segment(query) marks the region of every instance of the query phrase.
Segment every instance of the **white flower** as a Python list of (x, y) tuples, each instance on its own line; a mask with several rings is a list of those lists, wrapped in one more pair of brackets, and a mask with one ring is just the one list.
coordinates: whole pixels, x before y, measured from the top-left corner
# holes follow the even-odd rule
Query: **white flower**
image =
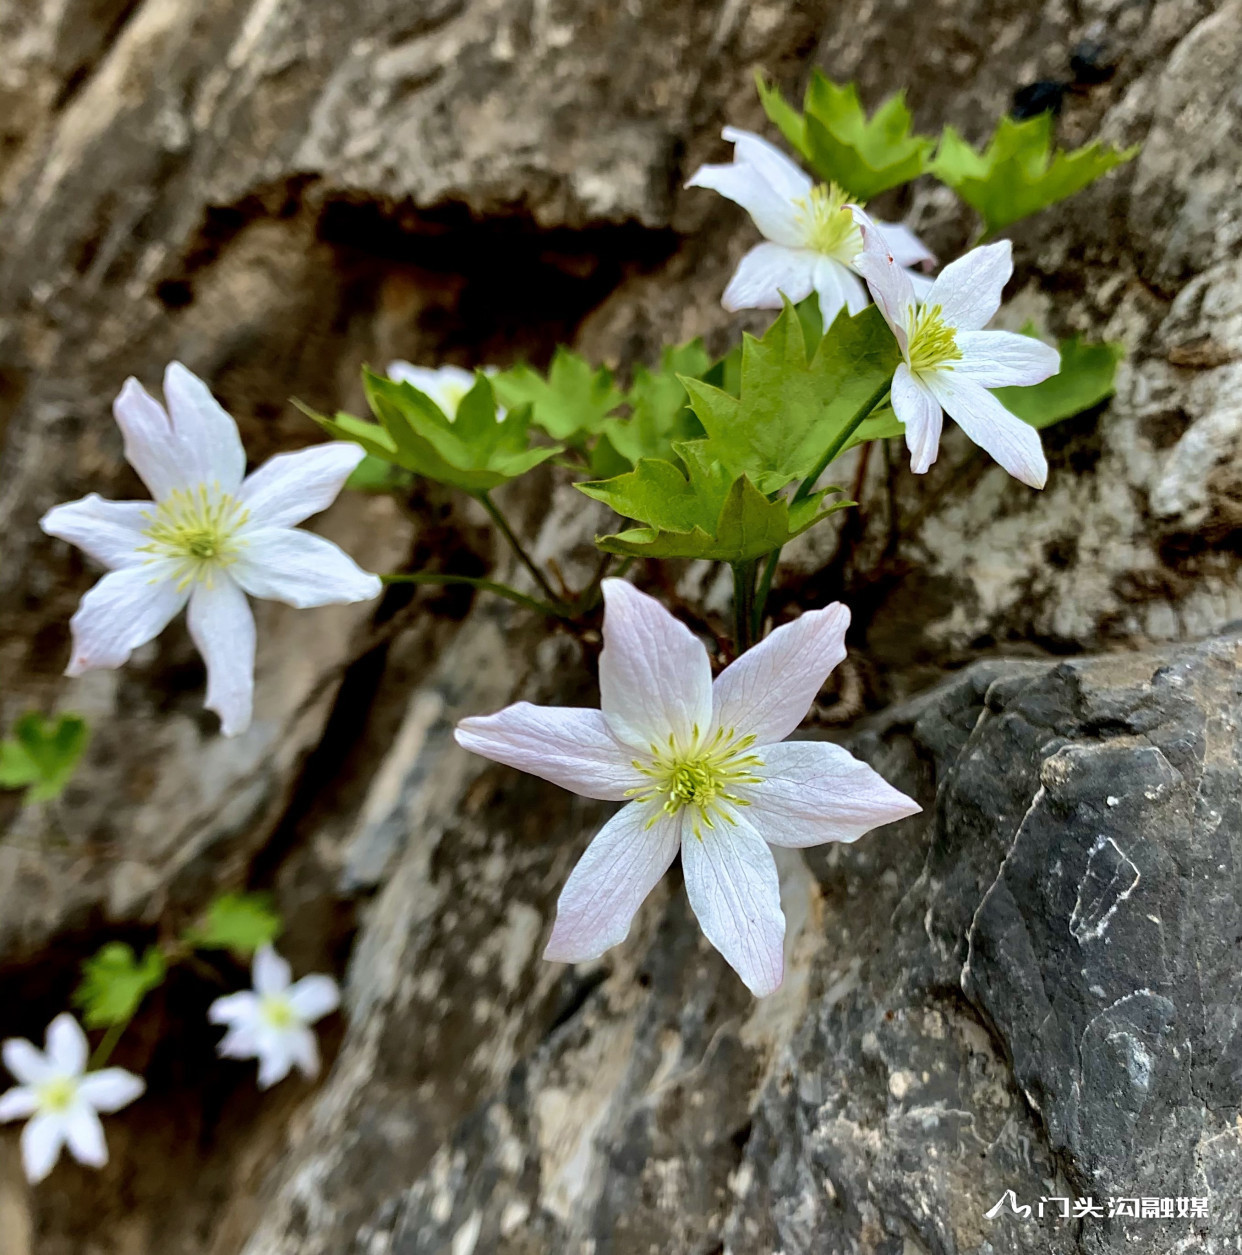
[(95, 494), (51, 509), (40, 522), (44, 531), (76, 545), (110, 571), (83, 598), (71, 621), (73, 652), (66, 674), (74, 677), (90, 669), (122, 667), (133, 650), (155, 638), (187, 603), (189, 631), (208, 668), (207, 707), (220, 715), (225, 736), (244, 732), (252, 716), (255, 625), (246, 594), (302, 607), (367, 600), (378, 595), (383, 585), (329, 541), (293, 526), (329, 506), (364, 453), (358, 445), (337, 441), (274, 457), (244, 480), (245, 455), (235, 422), (213, 398), (205, 384), (177, 361), (168, 366), (163, 383), (168, 412), (130, 377), (113, 405), (124, 439), (125, 456), (148, 487), (155, 501), (108, 502)]
[(833, 667), (844, 658), (849, 611), (838, 602), (778, 629), (713, 679), (703, 643), (656, 601), (620, 579), (605, 580), (605, 644), (599, 667), (601, 710), (513, 705), (492, 716), (464, 719), (455, 734), (461, 746), (591, 798), (628, 802), (594, 838), (563, 888), (545, 958), (570, 962), (590, 961), (624, 940), (639, 906), (681, 850), (686, 892), (705, 934), (757, 996), (773, 992), (782, 981), (784, 928), (776, 866), (769, 846), (808, 847), (831, 841), (851, 842), (873, 828), (915, 813), (921, 808), (840, 746), (824, 741), (779, 743), (797, 728)]
[[(475, 373), (453, 365), (444, 365), (437, 368), (418, 366), (403, 360), (395, 360), (388, 366), (388, 376), (395, 381), (409, 383), (430, 398), (441, 410), (450, 421), (454, 419), (460, 404), (476, 384)], [(496, 411), (497, 421), (503, 420), (506, 412), (504, 407), (498, 405)], [(496, 374), (496, 367), (484, 368), (484, 374)]]
[(337, 983), (327, 975), (310, 975), (290, 984), (290, 965), (268, 945), (257, 951), (253, 964), (253, 989), (218, 998), (209, 1009), (210, 1022), (230, 1026), (217, 1048), (222, 1057), (259, 1059), (258, 1085), (265, 1089), (286, 1077), (295, 1064), (307, 1079), (318, 1075), (319, 1057), (316, 1039), (309, 1026), (338, 1008), (340, 998)]
[(20, 1140), (25, 1174), (32, 1184), (47, 1178), (65, 1145), (78, 1162), (98, 1169), (107, 1163), (108, 1155), (104, 1132), (97, 1114), (116, 1112), (138, 1098), (146, 1089), (143, 1079), (121, 1068), (112, 1067), (87, 1073), (88, 1049), (87, 1037), (73, 1016), (63, 1012), (47, 1027), (45, 1052), (24, 1039), (7, 1039), (3, 1045), (3, 1063), (20, 1084), (0, 1096), (0, 1121), (28, 1119)]
[[(834, 184), (816, 184), (780, 150), (753, 133), (726, 126), (722, 137), (736, 145), (732, 164), (703, 165), (685, 186), (711, 188), (747, 210), (766, 240), (745, 254), (723, 295), (722, 304), (729, 310), (781, 308), (782, 294), (795, 303), (816, 291), (825, 327), (829, 325), (843, 307), (855, 315), (868, 304), (866, 290), (857, 275), (856, 259), (864, 245), (846, 193)], [(936, 260), (911, 231), (901, 225), (882, 224), (885, 239), (903, 267)], [(910, 280), (917, 287), (929, 287), (927, 277), (911, 271)]]
[(975, 249), (945, 267), (919, 305), (907, 276), (866, 214), (858, 214), (866, 251), (856, 262), (898, 343), (904, 359), (895, 372), (890, 400), (897, 417), (904, 425), (913, 471), (924, 474), (937, 457), (944, 410), (1011, 475), (1037, 489), (1046, 483), (1047, 465), (1037, 430), (1008, 411), (988, 388), (1033, 385), (1058, 372), (1061, 363), (1057, 350), (1032, 337), (998, 330), (982, 330), (999, 309), (1003, 289), (1013, 272), (1011, 244), (1007, 239)]

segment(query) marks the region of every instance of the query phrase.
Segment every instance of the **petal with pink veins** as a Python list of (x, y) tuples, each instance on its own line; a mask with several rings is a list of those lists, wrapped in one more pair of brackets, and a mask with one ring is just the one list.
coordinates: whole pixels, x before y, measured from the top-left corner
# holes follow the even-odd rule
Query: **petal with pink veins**
[(1000, 307), (1002, 292), (1013, 272), (1012, 245), (1007, 239), (976, 248), (947, 265), (937, 277), (926, 299), (928, 305), (940, 305), (942, 319), (947, 326), (965, 331), (975, 331), (983, 328)]

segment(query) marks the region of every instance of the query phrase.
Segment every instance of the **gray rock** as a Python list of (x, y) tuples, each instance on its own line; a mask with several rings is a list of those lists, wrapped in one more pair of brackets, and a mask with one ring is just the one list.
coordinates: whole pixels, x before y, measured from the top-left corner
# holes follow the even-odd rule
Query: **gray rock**
[[(780, 854), (789, 931), (786, 987), (756, 1003), (702, 938), (673, 876), (642, 912), (629, 941), (596, 964), (565, 971), (536, 958), (563, 872), (600, 812), (503, 769), (442, 758), (448, 722), (435, 726), (407, 761), (403, 814), (418, 796), (416, 834), (377, 905), (354, 958), (352, 1026), (334, 1074), (246, 1255), (308, 1255), (345, 1250), (411, 1255), (452, 1250), (843, 1255), (847, 1252), (1226, 1252), (1239, 1231), (1242, 1082), (1242, 815), (1236, 782), (1242, 765), (1242, 635), (1232, 633), (1189, 648), (1060, 663), (982, 662), (857, 734), (853, 748), (926, 804), (926, 813), (846, 846)], [(1109, 1198), (1205, 1198), (1208, 1217), (1058, 1219), (1051, 1198), (1090, 1198), (1107, 1210)], [(984, 1215), (1009, 1190), (1033, 1215)], [(469, 660), (451, 655), (433, 689), (443, 692)], [(473, 802), (465, 816), (435, 802), (464, 792)], [(555, 840), (529, 840), (527, 822)]]

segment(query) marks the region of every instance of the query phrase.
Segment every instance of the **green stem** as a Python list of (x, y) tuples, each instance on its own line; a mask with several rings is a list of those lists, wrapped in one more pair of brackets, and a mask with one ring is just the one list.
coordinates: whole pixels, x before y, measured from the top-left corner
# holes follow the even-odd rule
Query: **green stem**
[[(808, 476), (801, 482), (792, 499), (791, 505), (796, 504), (809, 496), (821, 475), (842, 451), (855, 432), (888, 395), (891, 385), (891, 377), (877, 388), (841, 429)], [(755, 596), (751, 630), (756, 639), (760, 634), (767, 601), (781, 552), (779, 547), (769, 554), (760, 577), (758, 590)]]
[(87, 1071), (97, 1071), (105, 1066), (123, 1033), (131, 1021), (132, 1016), (123, 1021), (110, 1025), (100, 1043), (91, 1056), (87, 1066)]
[(555, 606), (530, 597), (506, 585), (480, 578), (432, 572), (387, 574), (379, 576), (384, 584), (396, 584), (438, 585), (442, 586), (463, 585), (504, 597), (525, 607), (555, 618), (565, 618), (564, 612)]
[(515, 553), (531, 574), (540, 588), (553, 604), (559, 604), (561, 600), (551, 586), (542, 572), (526, 551), (505, 517), (495, 504), (488, 492), (484, 491), (476, 496)]
[(757, 565), (755, 560), (733, 564), (734, 595), (733, 599), (735, 650), (739, 656), (753, 645), (754, 636), (753, 627), (754, 616), (755, 580)]

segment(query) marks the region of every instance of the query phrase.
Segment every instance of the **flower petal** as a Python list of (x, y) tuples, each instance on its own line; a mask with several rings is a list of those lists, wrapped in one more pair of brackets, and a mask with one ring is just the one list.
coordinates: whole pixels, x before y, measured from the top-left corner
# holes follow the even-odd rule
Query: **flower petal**
[(35, 1116), (24, 1127), (21, 1138), (21, 1147), (23, 1166), (28, 1181), (32, 1184), (38, 1184), (48, 1176), (58, 1159), (66, 1138), (65, 1122), (61, 1115), (49, 1113)]
[(291, 971), (290, 964), (269, 945), (265, 945), (258, 950), (253, 958), (252, 977), (254, 992), (260, 996), (284, 993), (290, 987)]
[[(715, 191), (738, 204), (747, 211), (765, 239), (791, 247), (802, 245), (804, 233), (799, 224), (797, 210), (792, 199), (770, 180), (763, 165), (736, 161), (731, 164), (710, 164), (701, 166), (686, 183), (686, 187), (704, 187)], [(812, 185), (808, 177), (803, 196)]]
[(936, 460), (942, 431), (943, 415), (940, 403), (921, 380), (910, 371), (903, 361), (895, 370), (891, 392), (891, 400), (895, 415), (905, 425), (905, 439), (911, 455), (911, 469), (915, 473), (923, 475)]
[(791, 202), (806, 196), (813, 187), (813, 181), (796, 162), (774, 145), (755, 133), (727, 125), (722, 131), (722, 138), (735, 145), (734, 163), (754, 166), (776, 192)]
[(70, 1077), (80, 1077), (85, 1069), (89, 1053), (89, 1043), (85, 1034), (75, 1018), (66, 1011), (55, 1017), (47, 1029), (45, 1050), (47, 1058), (55, 1067), (59, 1075)]
[(40, 527), (46, 533), (69, 542), (85, 552), (94, 560), (110, 570), (145, 562), (151, 555), (140, 550), (149, 543), (144, 532), (152, 520), (154, 508), (151, 502), (119, 502), (106, 500), (93, 493), (82, 499), (53, 507), (40, 519)]
[(339, 494), (350, 474), (366, 454), (361, 447), (346, 441), (335, 441), (272, 457), (244, 481), (238, 494), (239, 501), (249, 509), (249, 525), (261, 527), (291, 527), (328, 507)]
[(866, 281), (873, 298), (893, 333), (904, 357), (908, 348), (908, 331), (914, 311), (915, 293), (909, 274), (897, 264), (880, 229), (864, 212), (854, 207), (853, 212), (861, 231), (864, 249), (853, 261), (853, 267)]
[(54, 1064), (28, 1040), (17, 1038), (6, 1039), (0, 1051), (7, 1069), (20, 1084), (34, 1087), (56, 1074), (56, 1069)]
[(852, 842), (870, 830), (920, 812), (922, 807), (887, 783), (875, 770), (832, 742), (793, 741), (766, 747), (762, 752), (763, 766), (754, 770), (763, 783), (737, 787), (738, 794), (750, 802), (745, 817), (769, 844), (788, 847), (807, 847), (829, 842)]
[(779, 878), (772, 853), (758, 832), (745, 818), (738, 816), (735, 824), (720, 820), (710, 829), (701, 829), (701, 838), (687, 828), (681, 848), (686, 894), (706, 936), (756, 996), (765, 996), (779, 987), (783, 978), (783, 945), (785, 921), (780, 902)]
[(108, 1155), (103, 1127), (95, 1111), (84, 1103), (78, 1103), (65, 1112), (63, 1128), (65, 1140), (72, 1155), (80, 1164), (100, 1169), (108, 1162)]
[(706, 732), (712, 716), (712, 672), (705, 646), (657, 601), (621, 579), (604, 580), (602, 586), (605, 601), (604, 646), (598, 665), (602, 713), (612, 733), (626, 743), (646, 752), (652, 744), (666, 745), (671, 734), (678, 745), (690, 745), (696, 728)]
[(241, 991), (236, 993), (217, 998), (211, 1004), (208, 1011), (209, 1022), (216, 1024), (249, 1024), (257, 1019), (259, 1007), (258, 999), (252, 991)]
[(1011, 475), (1034, 488), (1042, 488), (1046, 482), (1047, 464), (1038, 433), (1035, 428), (1009, 412), (991, 393), (971, 379), (958, 376), (953, 371), (941, 370), (929, 373), (925, 381), (944, 409), (977, 445), (983, 448)]
[(365, 601), (378, 596), (384, 587), (378, 577), (363, 570), (335, 544), (310, 532), (278, 527), (260, 527), (240, 533), (246, 546), (228, 572), (245, 591), (256, 597), (284, 602), (298, 608)]
[(291, 1061), (308, 1080), (316, 1078), (320, 1069), (320, 1060), (317, 1040), (314, 1032), (307, 1028), (290, 1030), (287, 1036), (286, 1047)]
[(260, 1089), (267, 1089), (287, 1077), (294, 1064), (294, 1054), (288, 1034), (283, 1034), (278, 1038), (267, 1043), (258, 1051), (259, 1065), (257, 1084)]
[(851, 612), (842, 603), (833, 603), (780, 627), (723, 670), (713, 685), (713, 728), (735, 729), (741, 735), (754, 735), (757, 746), (771, 744), (784, 739), (799, 726), (829, 674), (846, 655), (844, 640)]
[(116, 1112), (134, 1101), (145, 1092), (146, 1086), (144, 1079), (120, 1067), (110, 1067), (85, 1075), (79, 1084), (78, 1091), (80, 1098), (96, 1111), (108, 1113)]
[(328, 975), (313, 974), (302, 978), (291, 986), (288, 992), (289, 1002), (301, 1020), (308, 1025), (337, 1010), (340, 1004), (340, 992), (336, 981)]
[(217, 1046), (217, 1054), (222, 1057), (243, 1059), (257, 1057), (260, 1052), (259, 1036), (257, 1028), (252, 1023), (232, 1027), (220, 1041)]
[(1010, 332), (986, 331), (957, 332), (956, 343), (963, 356), (948, 367), (957, 375), (967, 377), (986, 388), (1035, 385), (1060, 371), (1060, 355), (1057, 349), (1033, 337)]
[(248, 729), (252, 716), (256, 639), (254, 618), (245, 594), (229, 576), (218, 573), (211, 583), (195, 584), (189, 603), (188, 625), (191, 636), (206, 665), (207, 673), (206, 708), (219, 714), (223, 736), (234, 736)]
[(183, 448), (164, 409), (134, 377), (127, 379), (113, 405), (114, 416), (123, 436), (124, 455), (158, 502), (175, 490), (186, 488), (195, 483), (195, 465)]
[(164, 394), (174, 431), (184, 452), (184, 462), (194, 467), (194, 483), (210, 485), (217, 484), (224, 493), (235, 494), (242, 483), (246, 460), (236, 422), (216, 401), (206, 384), (178, 361), (168, 364), (164, 378)]
[(829, 327), (843, 308), (851, 315), (858, 313), (870, 303), (866, 287), (848, 267), (832, 258), (819, 255), (814, 269), (815, 289), (818, 297), (822, 321), (825, 328)]
[(898, 266), (908, 268), (924, 263), (934, 264), (937, 258), (910, 229), (901, 224), (888, 223), (876, 221), (875, 225), (881, 234), (888, 249)]
[[(636, 911), (674, 860), (680, 843), (681, 825), (679, 819), (655, 808), (631, 802), (610, 819), (592, 840), (566, 882), (558, 900), (556, 921), (544, 953), (545, 960), (580, 962), (596, 958), (626, 938)], [(648, 826), (653, 813), (656, 821)]]
[(457, 726), (454, 738), (466, 750), (537, 776), (580, 795), (603, 800), (624, 800), (632, 789), (643, 786), (645, 778), (633, 765), (633, 750), (621, 744), (611, 732), (601, 711), (579, 708), (549, 708), (520, 701), (490, 716), (464, 718)]
[(731, 312), (752, 309), (778, 309), (782, 307), (782, 295), (795, 303), (805, 298), (812, 291), (817, 255), (809, 251), (765, 241), (753, 247), (741, 260), (722, 297), (722, 307)]
[(70, 622), (73, 639), (72, 657), (65, 674), (75, 677), (90, 669), (120, 667), (127, 662), (133, 650), (155, 638), (185, 605), (190, 591), (177, 586), (177, 564), (169, 559), (128, 567), (108, 573), (85, 594)]
[(27, 1119), (38, 1109), (38, 1098), (34, 1088), (25, 1086), (11, 1087), (0, 1096), (0, 1123), (18, 1119)]
[(1000, 307), (1002, 290), (1013, 273), (1012, 246), (1010, 240), (1002, 240), (972, 250), (946, 266), (937, 277), (926, 299), (928, 305), (940, 305), (944, 322), (951, 327), (966, 331), (982, 329)]

